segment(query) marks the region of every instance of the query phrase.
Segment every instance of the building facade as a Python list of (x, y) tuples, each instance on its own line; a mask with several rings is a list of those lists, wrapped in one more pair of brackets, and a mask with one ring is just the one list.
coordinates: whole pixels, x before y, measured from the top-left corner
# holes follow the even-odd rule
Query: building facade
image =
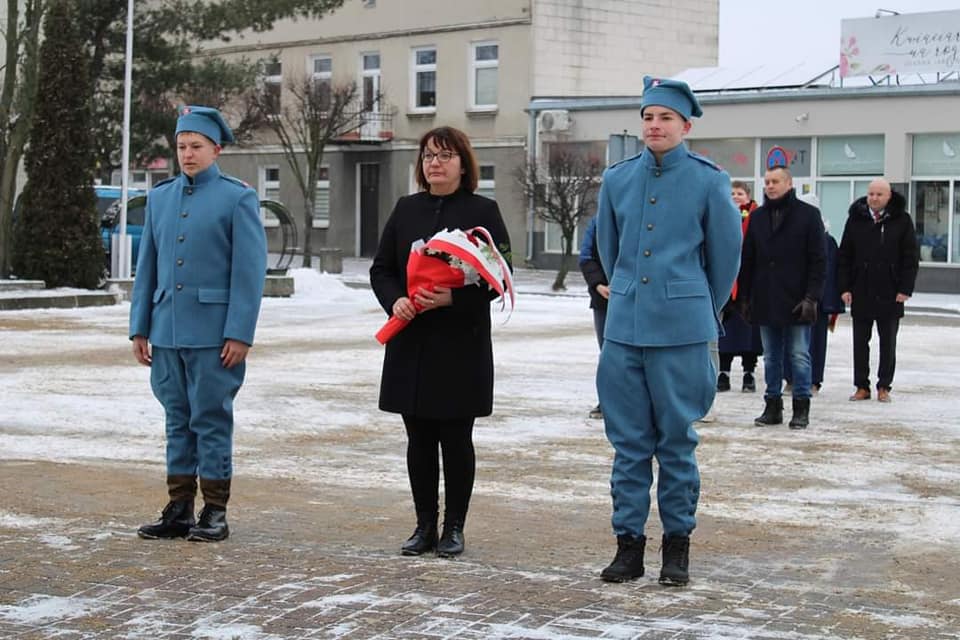
[[(916, 224), (921, 263), (917, 291), (960, 293), (960, 124), (954, 114), (960, 112), (960, 82), (951, 76), (927, 83), (889, 78), (868, 86), (837, 86), (833, 68), (819, 73), (794, 86), (724, 88), (709, 69), (693, 69), (679, 75), (689, 81), (704, 108), (704, 117), (696, 120), (687, 141), (691, 149), (715, 160), (735, 178), (753, 184), (755, 199), (762, 201), (762, 176), (769, 163), (785, 163), (790, 167), (798, 194), (816, 193), (828, 229), (839, 241), (851, 202), (864, 195), (872, 179), (884, 176), (907, 198), (908, 208)], [(613, 132), (640, 133), (639, 98), (532, 101), (530, 111), (561, 109), (569, 111), (576, 124), (570, 134), (582, 143), (603, 144)]]
[[(268, 33), (248, 33), (229, 43), (207, 43), (205, 54), (263, 60), (263, 81), (284, 101), (289, 80), (305, 76), (334, 84), (357, 82), (366, 119), (357, 134), (326, 148), (314, 211), (308, 213), (280, 147), (265, 142), (254, 147), (228, 147), (220, 158), (223, 169), (255, 185), (262, 197), (283, 201), (299, 221), (312, 217), (313, 247), (340, 248), (347, 257), (373, 255), (383, 226), (397, 198), (416, 190), (414, 176), (418, 139), (433, 126), (450, 125), (466, 131), (476, 148), (481, 172), (479, 193), (497, 199), (514, 243), (514, 255), (545, 266), (556, 260), (545, 225), (531, 216), (515, 175), (531, 153), (530, 141), (538, 145), (540, 120), (526, 110), (532, 96), (638, 95), (644, 73), (671, 73), (693, 65), (715, 64), (717, 56), (718, 0), (480, 0), (468, 3), (415, 0), (348, 0), (341, 9), (319, 21), (283, 21)], [(272, 247), (279, 242), (276, 220), (264, 214)], [(571, 122), (554, 126), (553, 139), (566, 138)]]

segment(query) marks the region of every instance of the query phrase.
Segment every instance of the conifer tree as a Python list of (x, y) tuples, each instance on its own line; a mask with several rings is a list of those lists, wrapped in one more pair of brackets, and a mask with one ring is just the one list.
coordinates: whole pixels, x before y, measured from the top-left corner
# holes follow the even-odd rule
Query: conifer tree
[(104, 257), (93, 183), (94, 166), (91, 124), (92, 84), (89, 80), (87, 49), (75, 23), (73, 0), (54, 0), (44, 21), (44, 37), (40, 53), (40, 69), (38, 99), (25, 160), (28, 181), (23, 193), (22, 207), (14, 231), (14, 272), (21, 278), (44, 280), (48, 287), (67, 286), (95, 288), (104, 270)]

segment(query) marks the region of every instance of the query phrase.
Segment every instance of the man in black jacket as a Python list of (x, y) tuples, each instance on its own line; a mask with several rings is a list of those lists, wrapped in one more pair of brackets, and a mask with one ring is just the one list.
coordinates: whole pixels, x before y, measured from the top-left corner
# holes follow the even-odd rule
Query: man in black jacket
[(764, 179), (765, 203), (752, 213), (744, 242), (738, 285), (738, 308), (744, 317), (760, 326), (764, 356), (766, 390), (764, 413), (754, 420), (758, 426), (781, 424), (783, 420), (782, 382), (784, 353), (789, 354), (793, 378), (793, 415), (789, 425), (794, 430), (808, 427), (811, 390), (810, 326), (816, 321), (818, 301), (822, 296), (825, 276), (824, 229), (819, 210), (796, 197), (789, 170), (781, 165), (767, 170)]
[(879, 402), (889, 402), (896, 361), (896, 340), (900, 319), (904, 314), (904, 303), (912, 295), (918, 270), (918, 249), (914, 224), (905, 209), (905, 198), (893, 190), (887, 180), (877, 179), (870, 183), (867, 194), (851, 204), (841, 241), (838, 258), (838, 282), (844, 304), (850, 305), (853, 328), (854, 382), (857, 391), (849, 398), (853, 401), (866, 400), (871, 397), (869, 377), (869, 346), (873, 324), (876, 323), (880, 350), (877, 391)]

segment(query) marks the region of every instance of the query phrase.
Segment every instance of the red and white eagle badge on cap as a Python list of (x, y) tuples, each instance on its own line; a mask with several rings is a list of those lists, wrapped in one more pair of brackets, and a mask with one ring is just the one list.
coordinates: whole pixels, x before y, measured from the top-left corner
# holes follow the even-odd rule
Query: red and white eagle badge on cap
[(191, 111), (190, 107), (184, 106), (181, 111), (181, 115), (185, 115), (191, 113)]
[(661, 82), (662, 81), (658, 78), (656, 78), (652, 80), (651, 85), (652, 86), (654, 87), (659, 85)]

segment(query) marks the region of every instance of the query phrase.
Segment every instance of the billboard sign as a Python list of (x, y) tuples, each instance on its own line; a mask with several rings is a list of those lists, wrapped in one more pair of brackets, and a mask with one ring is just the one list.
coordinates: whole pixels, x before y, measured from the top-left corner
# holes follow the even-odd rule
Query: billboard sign
[(960, 10), (954, 10), (857, 19), (841, 20), (841, 46), (839, 68), (841, 77), (896, 74), (947, 72), (960, 71)]

